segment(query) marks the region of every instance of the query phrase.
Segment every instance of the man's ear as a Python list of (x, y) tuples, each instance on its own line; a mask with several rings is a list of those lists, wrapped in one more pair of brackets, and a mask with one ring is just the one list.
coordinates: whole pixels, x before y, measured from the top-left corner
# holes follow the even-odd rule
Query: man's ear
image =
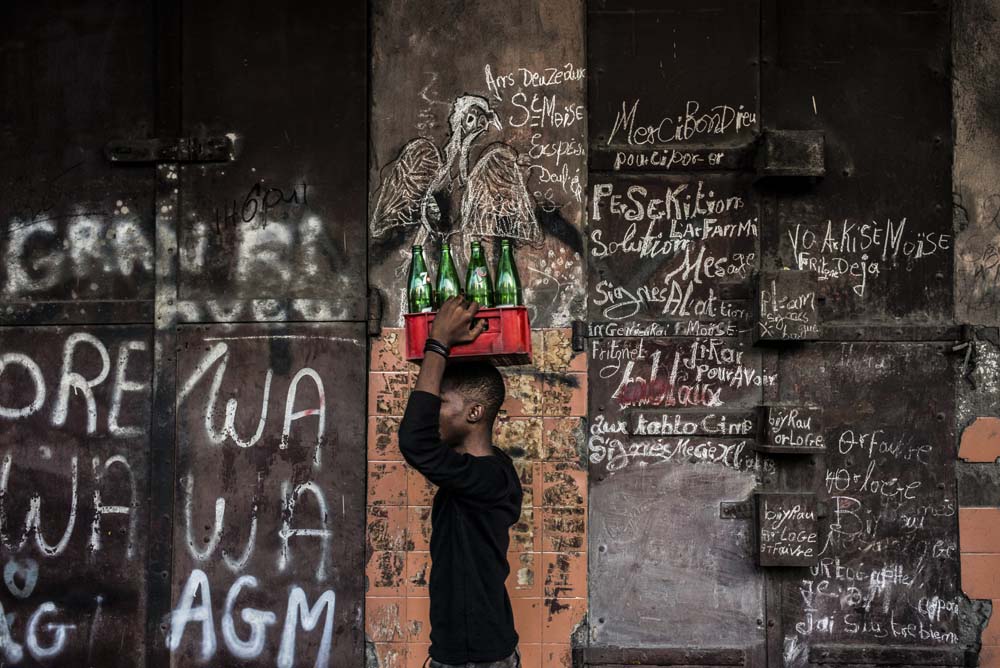
[(467, 412), (467, 421), (471, 423), (477, 423), (482, 420), (485, 414), (485, 408), (480, 402), (472, 402)]

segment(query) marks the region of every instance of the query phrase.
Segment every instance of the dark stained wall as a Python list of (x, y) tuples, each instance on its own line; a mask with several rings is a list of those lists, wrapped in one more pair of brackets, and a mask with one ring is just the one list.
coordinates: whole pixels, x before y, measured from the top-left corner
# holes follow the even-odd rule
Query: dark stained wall
[[(440, 240), (448, 239), (456, 251), (459, 272), (464, 281), (470, 240), (482, 238), (494, 277), (499, 236), (511, 237), (533, 333), (533, 364), (504, 368), (508, 395), (496, 432), (496, 443), (512, 456), (526, 491), (520, 520), (512, 530), (508, 586), (525, 667), (569, 666), (571, 632), (584, 616), (587, 599), (586, 510), (588, 501), (583, 429), (587, 392), (586, 356), (571, 349), (570, 321), (584, 317), (586, 286), (583, 227), (586, 192), (586, 70), (583, 33), (584, 3), (579, 0), (487, 2), (390, 0), (372, 3), (371, 115), (369, 191), (369, 283), (384, 299), (383, 334), (373, 342), (369, 400), (369, 520), (367, 568), (367, 633), (381, 668), (423, 665), (429, 646), (429, 508), (435, 488), (403, 461), (393, 437), (417, 368), (402, 355), (406, 276), (412, 243), (423, 243), (431, 274), (436, 277)], [(490, 119), (482, 133), (473, 135), (463, 125), (467, 114)]]
[[(577, 0), (493, 4), (455, 1), (426, 2), (391, 0), (373, 4), (371, 143), (369, 188), (370, 280), (386, 297), (385, 324), (400, 325), (410, 245), (422, 242), (436, 277), (439, 240), (448, 239), (458, 250), (458, 268), (463, 281), (470, 240), (482, 237), (492, 269), (496, 239), (504, 235), (515, 240), (517, 262), (533, 327), (567, 326), (583, 312), (582, 220), (586, 186), (586, 68), (582, 36), (583, 5)], [(460, 127), (467, 120), (455, 111), (473, 105), (496, 117), (480, 135)], [(491, 148), (504, 147), (501, 160), (488, 160)], [(460, 175), (462, 161), (467, 164), (468, 178)], [(429, 191), (435, 203), (423, 205)]]
[(995, 617), (1000, 597), (1000, 585), (994, 577), (1000, 567), (1000, 546), (997, 529), (1000, 518), (1000, 390), (1000, 287), (1000, 161), (996, 150), (1000, 143), (1000, 132), (996, 110), (1000, 101), (1000, 82), (992, 74), (1000, 64), (1000, 4), (994, 0), (966, 0), (954, 3), (952, 42), (955, 151), (953, 189), (956, 242), (955, 271), (956, 319), (978, 325), (962, 355), (962, 378), (958, 401), (958, 425), (962, 429), (959, 451), (960, 534), (962, 557), (962, 588), (970, 598), (981, 601), (985, 614), (994, 611), (982, 634), (980, 665), (989, 668), (1000, 666), (1000, 625)]
[(956, 2), (952, 50), (954, 65), (953, 86), (955, 106), (954, 113), (955, 151), (954, 174), (954, 212), (958, 237), (956, 255), (956, 316), (960, 321), (996, 326), (1000, 317), (1000, 191), (996, 185), (1000, 179), (1000, 161), (995, 150), (1000, 141), (1000, 128), (996, 111), (1000, 98), (1000, 87), (992, 74), (1000, 64), (1000, 52), (997, 48), (999, 10), (996, 2), (983, 0)]
[[(570, 665), (1000, 665), (1000, 633), (989, 608), (1000, 602), (1000, 246), (996, 107), (1000, 8), (996, 2), (385, 1), (284, 6), (267, 2), (8, 3), (0, 13), (0, 664), (111, 666), (423, 664), (427, 637), (428, 511), (433, 490), (400, 461), (393, 434), (416, 368), (401, 355), (404, 278), (411, 243), (424, 242), (435, 271), (439, 240), (454, 242), (464, 271), (468, 241), (513, 236), (534, 330), (532, 365), (505, 369), (509, 392), (496, 442), (513, 454), (526, 491), (525, 511), (512, 532), (510, 591), (528, 668)], [(767, 131), (822, 131), (825, 170), (821, 178), (759, 179)], [(216, 163), (110, 163), (105, 143), (223, 137), (233, 154)], [(758, 342), (758, 270), (772, 272), (774, 285), (798, 285), (805, 342)], [(765, 406), (811, 403), (822, 408), (818, 425), (803, 427), (827, 452), (758, 452)], [(368, 341), (366, 289), (382, 293), (383, 336)], [(817, 271), (818, 282), (781, 283), (786, 269)], [(774, 507), (793, 511), (799, 538), (788, 538)], [(799, 540), (798, 566), (779, 566), (782, 548)], [(771, 541), (770, 565), (762, 565), (760, 541)]]
[[(363, 658), (364, 409), (366, 334), (365, 171), (344, 168), (366, 160), (367, 15), (365, 2), (278, 9), (268, 3), (72, 3), (4, 5), (0, 68), (5, 91), (0, 135), (0, 258), (0, 566), (3, 570), (0, 663), (23, 666), (345, 665)], [(226, 148), (203, 163), (202, 147), (218, 145)]]

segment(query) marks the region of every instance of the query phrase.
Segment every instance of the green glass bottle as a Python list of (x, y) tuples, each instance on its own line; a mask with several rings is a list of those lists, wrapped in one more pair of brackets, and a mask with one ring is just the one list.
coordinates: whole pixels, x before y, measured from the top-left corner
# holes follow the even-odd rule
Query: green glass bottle
[(471, 245), (471, 255), (466, 277), (466, 296), (476, 302), (482, 307), (493, 307), (494, 303), (492, 282), (488, 270), (483, 249), (479, 241), (473, 241)]
[(497, 269), (496, 290), (496, 306), (519, 306), (523, 304), (521, 284), (514, 259), (510, 241), (506, 239), (501, 239), (501, 251)]
[(408, 304), (410, 313), (429, 312), (433, 310), (432, 279), (424, 261), (422, 247), (415, 244), (412, 248), (412, 255), (408, 283)]
[(436, 288), (436, 305), (438, 309), (444, 301), (453, 296), (459, 295), (461, 291), (461, 285), (459, 275), (455, 264), (451, 254), (449, 243), (441, 243), (441, 254), (439, 263), (438, 276)]

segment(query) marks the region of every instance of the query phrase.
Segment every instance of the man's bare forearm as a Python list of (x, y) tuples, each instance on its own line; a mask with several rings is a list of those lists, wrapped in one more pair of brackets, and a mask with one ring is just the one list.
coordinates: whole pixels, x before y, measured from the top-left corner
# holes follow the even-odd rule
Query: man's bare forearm
[(440, 389), (441, 381), (445, 367), (446, 361), (444, 357), (437, 353), (429, 351), (426, 353), (420, 369), (414, 389), (424, 391), (440, 397)]
[[(485, 329), (485, 320), (480, 320), (473, 325), (473, 319), (479, 307), (475, 302), (469, 302), (462, 297), (453, 296), (443, 303), (432, 324), (430, 337), (449, 348), (454, 345), (474, 341)], [(414, 388), (440, 397), (440, 386), (446, 364), (446, 358), (438, 353), (427, 350)]]

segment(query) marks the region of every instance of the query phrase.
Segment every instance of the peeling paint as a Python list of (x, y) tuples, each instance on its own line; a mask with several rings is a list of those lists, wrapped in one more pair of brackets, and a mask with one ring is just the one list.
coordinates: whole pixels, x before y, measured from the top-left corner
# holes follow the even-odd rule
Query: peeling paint
[(1000, 143), (1000, 126), (996, 112), (1000, 99), (1000, 87), (996, 76), (1000, 63), (1000, 4), (994, 0), (962, 0), (953, 4), (953, 37), (952, 41), (955, 144), (953, 174), (956, 220), (955, 285), (956, 317), (959, 321), (985, 325), (1000, 325), (1000, 192), (996, 189), (1000, 178), (1000, 160), (996, 148)]

